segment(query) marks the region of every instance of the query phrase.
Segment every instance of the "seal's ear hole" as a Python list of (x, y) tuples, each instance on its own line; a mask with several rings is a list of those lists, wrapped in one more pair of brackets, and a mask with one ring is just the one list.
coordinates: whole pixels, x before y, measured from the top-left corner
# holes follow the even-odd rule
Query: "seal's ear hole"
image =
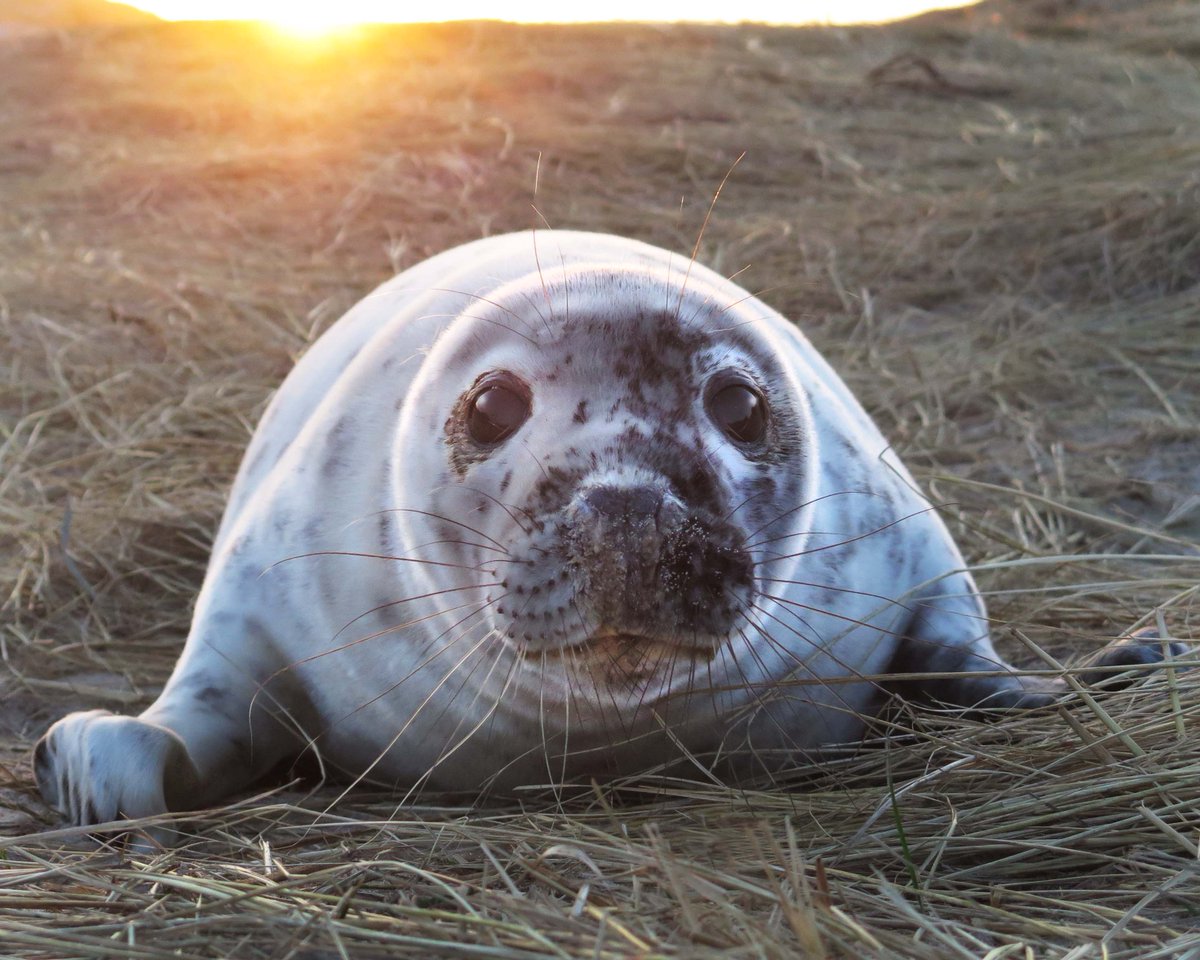
[(734, 441), (745, 444), (760, 442), (766, 436), (767, 420), (767, 403), (761, 392), (751, 385), (739, 382), (726, 385), (715, 392), (708, 401), (709, 414), (717, 425)]
[(466, 415), (467, 432), (475, 442), (486, 445), (498, 444), (510, 436), (527, 420), (531, 410), (531, 399), (527, 390), (520, 384), (506, 380), (485, 382), (469, 402)]

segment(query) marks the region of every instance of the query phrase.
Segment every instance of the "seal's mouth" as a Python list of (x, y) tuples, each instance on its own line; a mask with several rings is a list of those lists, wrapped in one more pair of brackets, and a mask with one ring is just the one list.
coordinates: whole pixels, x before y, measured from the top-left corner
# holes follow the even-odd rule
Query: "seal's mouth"
[(581, 656), (591, 658), (609, 658), (627, 656), (637, 651), (646, 656), (657, 656), (661, 655), (711, 658), (716, 652), (716, 644), (699, 642), (692, 638), (686, 639), (676, 637), (615, 631), (600, 631), (590, 635), (585, 639), (565, 645), (549, 652), (559, 656)]
[(540, 657), (561, 663), (567, 669), (584, 670), (611, 685), (650, 680), (656, 676), (686, 673), (697, 666), (709, 662), (716, 656), (717, 647), (712, 644), (701, 646), (689, 640), (618, 632), (600, 632), (576, 643), (536, 653)]

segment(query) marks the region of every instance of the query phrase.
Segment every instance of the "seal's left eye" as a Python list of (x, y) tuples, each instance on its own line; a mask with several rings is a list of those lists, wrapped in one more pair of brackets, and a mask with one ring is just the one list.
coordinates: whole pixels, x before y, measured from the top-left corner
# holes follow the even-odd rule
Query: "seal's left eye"
[(731, 439), (744, 444), (756, 443), (762, 440), (766, 434), (767, 418), (766, 401), (759, 391), (746, 384), (736, 383), (723, 387), (709, 399), (709, 412), (713, 419)]
[(529, 397), (504, 384), (492, 384), (476, 395), (471, 402), (467, 414), (467, 427), (472, 439), (481, 444), (496, 444), (508, 438), (524, 423), (530, 412)]

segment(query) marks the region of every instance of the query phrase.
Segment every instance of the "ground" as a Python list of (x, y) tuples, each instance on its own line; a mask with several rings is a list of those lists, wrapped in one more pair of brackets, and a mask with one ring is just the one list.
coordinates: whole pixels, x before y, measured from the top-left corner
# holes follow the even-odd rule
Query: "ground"
[(643, 782), (557, 807), (537, 797), (505, 807), (397, 806), (389, 797), (289, 786), (190, 821), (184, 848), (143, 856), (60, 830), (33, 790), (27, 750), (51, 719), (85, 705), (135, 711), (152, 699), (177, 655), (227, 488), (263, 403), (297, 356), (342, 310), (396, 270), (463, 240), (533, 225), (609, 230), (689, 252), (723, 177), (728, 175), (698, 253), (799, 323), (845, 377), (944, 511), (985, 589), (1001, 648), (1028, 666), (1073, 660), (1142, 623), (1194, 640), (1200, 616), (1200, 18), (1193, 2), (1011, 2), (879, 28), (823, 30), (639, 26), (519, 28), (493, 24), (377, 29), (310, 46), (250, 27), (151, 23), (0, 32), (0, 812), (0, 931), (6, 955), (50, 957), (621, 956), (740, 957), (1178, 957), (1197, 949), (1200, 681), (1185, 671), (1047, 713), (998, 723), (903, 712), (862, 752), (757, 794), (705, 784)]

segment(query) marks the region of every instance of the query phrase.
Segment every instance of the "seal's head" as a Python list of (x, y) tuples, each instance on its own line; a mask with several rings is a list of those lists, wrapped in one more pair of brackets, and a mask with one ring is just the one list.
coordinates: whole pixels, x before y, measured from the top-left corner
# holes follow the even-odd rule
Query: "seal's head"
[[(800, 550), (806, 503), (812, 499), (814, 449), (807, 402), (771, 337), (744, 304), (728, 304), (702, 282), (636, 268), (594, 266), (518, 280), (456, 318), (433, 348), (423, 370), (409, 393), (395, 451), (407, 484), (430, 493), (430, 505), (406, 531), (410, 550), (433, 539), (455, 547), (443, 555), (489, 587), (482, 612), (492, 637), (544, 671), (555, 667), (572, 678), (562, 689), (575, 690), (579, 682), (645, 703), (690, 682), (691, 669), (752, 629), (765, 559)], [(440, 454), (413, 456), (411, 445), (434, 442)]]

